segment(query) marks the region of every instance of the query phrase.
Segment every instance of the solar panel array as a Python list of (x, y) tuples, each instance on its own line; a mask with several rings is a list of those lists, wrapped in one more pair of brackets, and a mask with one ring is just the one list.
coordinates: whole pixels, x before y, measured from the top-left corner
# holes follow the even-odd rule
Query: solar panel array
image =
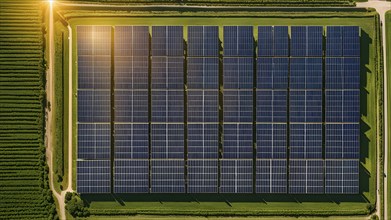
[(253, 84), (254, 66), (253, 62), (254, 48), (253, 26), (224, 26), (224, 42), (223, 47), (224, 51), (223, 66), (223, 139), (221, 168), (220, 191), (224, 193), (253, 193), (253, 131), (252, 127), (253, 117)]
[(187, 192), (192, 193), (218, 193), (218, 167), (219, 119), (218, 110), (219, 112), (219, 49), (218, 26), (188, 26), (188, 46), (187, 69), (187, 140), (187, 165), (188, 169), (187, 174)]
[(77, 190), (81, 193), (278, 193), (305, 194), (357, 194), (359, 190), (360, 126), (360, 49), (359, 27), (347, 26), (327, 26), (325, 48), (323, 48), (323, 26), (258, 26), (258, 48), (254, 47), (253, 26), (224, 26), (223, 31), (223, 54), (220, 58), (219, 28), (215, 26), (187, 26), (187, 49), (183, 43), (183, 26), (78, 26), (78, 128)]
[(77, 189), (79, 193), (109, 193), (111, 190), (111, 169), (110, 165), (111, 153), (111, 130), (110, 126), (111, 118), (111, 97), (110, 93), (111, 85), (111, 34), (112, 28), (109, 26), (77, 26), (78, 60), (78, 101), (77, 105), (78, 109), (78, 123), (77, 127), (78, 139), (77, 170)]
[(325, 189), (326, 193), (359, 193), (359, 186), (360, 132), (360, 33), (360, 29), (356, 26), (331, 26), (327, 28), (326, 48), (325, 75), (325, 95), (326, 99), (325, 106), (325, 120), (326, 124), (325, 129)]

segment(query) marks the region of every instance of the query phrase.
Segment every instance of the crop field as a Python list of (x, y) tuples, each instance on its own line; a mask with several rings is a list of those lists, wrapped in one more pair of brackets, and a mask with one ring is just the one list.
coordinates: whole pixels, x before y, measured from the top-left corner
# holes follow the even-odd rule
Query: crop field
[[(133, 25), (218, 25), (221, 31), (223, 25), (289, 25), (357, 25), (361, 27), (361, 107), (361, 141), (360, 194), (347, 196), (321, 195), (262, 195), (258, 194), (242, 195), (223, 194), (175, 195), (153, 194), (143, 195), (127, 194), (105, 195), (86, 195), (82, 197), (89, 205), (92, 219), (98, 216), (111, 215), (135, 215), (139, 214), (170, 215), (212, 216), (221, 215), (253, 216), (262, 215), (320, 215), (324, 216), (333, 215), (365, 215), (372, 211), (369, 204), (375, 204), (376, 170), (376, 155), (378, 132), (377, 116), (380, 110), (374, 106), (378, 106), (379, 89), (378, 50), (379, 46), (378, 35), (378, 25), (376, 13), (363, 11), (337, 12), (333, 11), (321, 12), (316, 11), (303, 13), (299, 11), (284, 11), (278, 12), (265, 10), (260, 13), (252, 11), (236, 11), (232, 13), (225, 11), (220, 12), (196, 11), (187, 10), (180, 12), (169, 11), (162, 13), (132, 11), (132, 15), (125, 11), (97, 11), (81, 10), (70, 7), (63, 7), (58, 10), (70, 22), (72, 29), (76, 30), (76, 25)], [(73, 188), (76, 188), (76, 169), (75, 165), (76, 155), (77, 131), (76, 127), (77, 103), (76, 95), (73, 101), (73, 147), (74, 171)], [(77, 82), (77, 66), (73, 65), (73, 94), (76, 94)], [(76, 44), (74, 40), (73, 51), (77, 51)], [(73, 53), (73, 60), (77, 60), (77, 54)], [(76, 39), (76, 31), (74, 31), (72, 39)], [(257, 32), (253, 37), (257, 39)]]
[(44, 122), (45, 92), (44, 88), (45, 72), (42, 20), (42, 8), (41, 1), (2, 1), (0, 11), (0, 121), (0, 218), (5, 219), (30, 219), (47, 218), (54, 219), (56, 215), (56, 210), (48, 182), (48, 168), (46, 164), (44, 141)]
[[(391, 66), (390, 59), (389, 59), (391, 55), (391, 11), (386, 12), (386, 23), (385, 21), (386, 29), (386, 35), (387, 33), (386, 42), (387, 48), (385, 52), (388, 58), (387, 68), (387, 72), (388, 76), (387, 81), (388, 88), (388, 92), (387, 90), (388, 96), (388, 103), (390, 103), (391, 101), (391, 78), (390, 80), (391, 72)], [(386, 175), (390, 176), (391, 174), (391, 165), (389, 162), (388, 165), (388, 172)], [(388, 211), (389, 213), (391, 210), (391, 204), (389, 203), (385, 204)], [(388, 178), (388, 182), (384, 184), (388, 184), (388, 188), (389, 190), (391, 186), (391, 182)], [(391, 201), (391, 195), (389, 192), (388, 195), (388, 201)], [(388, 127), (390, 128), (391, 124), (390, 118), (387, 123), (388, 123)], [(391, 110), (388, 107), (388, 116), (390, 117)], [(391, 136), (391, 132), (389, 129), (388, 131), (388, 137), (390, 137)], [(391, 153), (390, 149), (388, 152), (389, 154), (388, 158), (390, 158)]]

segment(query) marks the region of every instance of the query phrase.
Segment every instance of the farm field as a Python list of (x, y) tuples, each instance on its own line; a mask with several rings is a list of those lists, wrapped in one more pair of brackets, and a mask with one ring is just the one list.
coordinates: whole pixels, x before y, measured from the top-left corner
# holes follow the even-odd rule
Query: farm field
[[(229, 196), (210, 195), (194, 196), (179, 195), (173, 196), (149, 196), (141, 197), (137, 195), (100, 195), (82, 196), (90, 205), (91, 215), (124, 215), (160, 213), (169, 215), (174, 214), (196, 215), (209, 214), (219, 214), (229, 215), (234, 213), (240, 215), (263, 215), (284, 214), (299, 215), (310, 214), (333, 215), (340, 214), (349, 215), (354, 214), (365, 215), (368, 211), (368, 203), (375, 203), (375, 192), (377, 121), (376, 117), (378, 109), (372, 107), (377, 105), (376, 95), (377, 69), (376, 63), (377, 55), (377, 27), (375, 14), (371, 12), (343, 13), (338, 14), (333, 12), (322, 14), (316, 12), (303, 14), (296, 12), (293, 17), (288, 15), (288, 11), (277, 16), (269, 16), (269, 12), (259, 15), (250, 14), (246, 17), (239, 18), (235, 16), (229, 16), (223, 11), (222, 16), (199, 12), (195, 15), (188, 11), (182, 15), (175, 14), (176, 17), (150, 15), (141, 17), (124, 17), (125, 12), (118, 12), (114, 14), (117, 18), (98, 17), (113, 14), (109, 11), (101, 12), (94, 12), (94, 19), (88, 19), (91, 15), (82, 10), (68, 10), (64, 8), (60, 11), (69, 20), (74, 31), (77, 25), (200, 25), (204, 24), (220, 26), (220, 31), (224, 25), (330, 25), (358, 25), (362, 28), (361, 45), (362, 56), (361, 61), (361, 83), (362, 87), (361, 104), (362, 119), (361, 138), (362, 142), (361, 149), (361, 167), (360, 176), (361, 194), (356, 196), (336, 196), (315, 198), (310, 196), (294, 196), (280, 195), (271, 197), (265, 196), (241, 195), (239, 200)], [(74, 120), (73, 138), (74, 165), (76, 159), (76, 145), (77, 141), (76, 116)], [(77, 82), (77, 69), (74, 65), (73, 74), (73, 93), (76, 94)], [(76, 170), (73, 164), (74, 175), (72, 188), (76, 188)], [(73, 101), (73, 115), (77, 114), (76, 97)], [(73, 46), (73, 51), (77, 51), (76, 42)], [(73, 59), (77, 60), (77, 55), (73, 53)], [(76, 39), (76, 33), (74, 32), (73, 38)], [(134, 11), (135, 16), (141, 16)]]
[[(391, 72), (391, 65), (390, 61), (391, 53), (391, 11), (386, 12), (386, 24), (385, 22), (386, 28), (386, 33), (387, 35), (386, 40), (387, 50), (385, 51), (388, 59), (387, 67), (388, 81), (386, 82), (388, 85), (388, 103), (390, 103), (391, 101), (391, 78), (390, 80)], [(391, 165), (389, 162), (388, 165), (388, 172), (386, 175), (389, 177), (391, 174)], [(391, 204), (389, 203), (385, 205), (389, 213), (391, 210)], [(388, 184), (388, 189), (390, 189), (391, 187), (391, 182), (389, 178), (388, 177), (388, 182), (384, 184)], [(388, 123), (388, 127), (390, 128), (391, 124), (390, 117), (387, 123)], [(388, 201), (391, 201), (391, 195), (389, 192), (388, 195)], [(388, 137), (390, 137), (391, 136), (391, 132), (389, 129), (388, 131)], [(391, 111), (389, 107), (388, 112), (388, 116), (390, 116)], [(388, 152), (389, 154), (388, 158), (390, 158), (391, 154), (391, 153), (390, 149)]]
[(40, 0), (27, 1), (2, 1), (0, 9), (0, 117), (0, 207), (1, 218), (8, 219), (56, 219), (56, 209), (48, 181), (48, 169), (45, 158), (44, 133), (45, 118), (44, 114), (45, 102), (45, 70), (42, 21), (42, 5)]

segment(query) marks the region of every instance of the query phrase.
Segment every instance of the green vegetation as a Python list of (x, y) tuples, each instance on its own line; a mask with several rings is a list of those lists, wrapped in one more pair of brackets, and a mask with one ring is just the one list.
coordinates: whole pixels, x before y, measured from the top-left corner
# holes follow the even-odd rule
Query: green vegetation
[[(389, 105), (390, 105), (391, 101), (391, 64), (390, 60), (391, 54), (391, 10), (386, 13), (385, 21), (386, 20), (384, 25), (386, 25), (386, 40), (387, 48), (385, 52), (386, 52), (387, 60), (387, 83), (386, 81), (387, 85), (388, 92), (387, 90), (388, 98), (388, 123), (388, 134), (386, 134), (390, 139), (391, 135), (391, 130), (390, 132), (391, 122), (390, 118), (391, 114), (391, 109)], [(388, 183), (384, 183), (388, 185), (388, 190), (390, 190), (391, 188), (391, 182), (389, 178), (391, 175), (391, 164), (389, 161), (388, 164), (388, 173), (385, 175), (388, 175)], [(385, 204), (385, 208), (387, 208), (389, 215), (391, 211), (391, 203), (390, 205), (391, 198), (391, 194), (389, 191), (388, 194), (388, 204)], [(391, 150), (389, 146), (385, 146), (389, 148), (388, 151), (388, 158), (390, 161), (391, 155)]]
[(84, 202), (77, 193), (73, 193), (67, 192), (65, 197), (66, 209), (73, 217), (86, 217), (90, 215), (90, 213), (88, 210), (88, 208)]
[(53, 115), (54, 121), (53, 126), (54, 134), (53, 139), (54, 149), (53, 147), (54, 162), (53, 167), (55, 174), (54, 178), (56, 191), (60, 192), (68, 187), (68, 175), (63, 175), (68, 173), (68, 160), (66, 159), (68, 154), (68, 124), (65, 117), (68, 111), (68, 97), (66, 93), (68, 86), (68, 64), (67, 60), (68, 56), (66, 48), (68, 48), (68, 40), (67, 42), (68, 35), (66, 27), (64, 27), (62, 23), (58, 21), (58, 17), (55, 13), (54, 20), (55, 18), (55, 32), (54, 36), (56, 52), (55, 53), (54, 78), (54, 86), (55, 90), (54, 92)]
[[(310, 7), (314, 7), (349, 6), (353, 6), (355, 5), (353, 0), (291, 0), (239, 0), (241, 1), (235, 0), (71, 0), (74, 2), (82, 2), (105, 3), (120, 3), (145, 5), (146, 4), (167, 4), (190, 5), (209, 5), (232, 6), (242, 5), (257, 6), (277, 6), (296, 7), (303, 6)], [(364, 0), (357, 0), (362, 1)]]
[[(304, 13), (300, 11), (284, 10), (278, 12), (272, 11), (252, 11), (238, 10), (234, 12), (226, 11), (216, 11), (212, 13), (205, 11), (192, 11), (186, 10), (178, 12), (169, 11), (164, 13), (139, 11), (134, 11), (130, 13), (126, 11), (105, 11), (75, 10), (71, 8), (62, 8), (61, 13), (71, 21), (72, 30), (76, 30), (76, 25), (196, 25), (206, 24), (222, 26), (228, 25), (358, 25), (362, 28), (361, 45), (362, 56), (361, 61), (361, 83), (362, 87), (361, 102), (362, 121), (361, 140), (360, 195), (308, 195), (304, 196), (296, 195), (227, 195), (223, 194), (191, 195), (136, 195), (132, 194), (110, 195), (83, 195), (82, 198), (89, 204), (91, 215), (135, 215), (139, 214), (156, 215), (192, 215), (196, 216), (233, 215), (243, 216), (260, 215), (311, 215), (315, 216), (344, 215), (368, 215), (373, 209), (373, 205), (376, 199), (376, 158), (377, 148), (378, 126), (378, 115), (382, 109), (375, 107), (381, 100), (381, 74), (379, 78), (379, 65), (378, 58), (380, 45), (377, 30), (378, 26), (376, 13), (359, 10), (346, 12), (332, 10), (320, 12), (316, 10)], [(73, 66), (73, 74), (73, 94), (76, 94), (77, 82), (77, 66)], [(76, 31), (73, 31), (73, 59), (77, 60)], [(77, 115), (77, 104), (75, 95), (73, 102), (73, 122), (75, 128)], [(74, 128), (74, 148), (77, 140), (77, 134)], [(74, 162), (73, 167), (76, 178), (76, 167)], [(257, 30), (253, 35), (257, 38)], [(76, 154), (77, 148), (72, 151)]]
[(44, 45), (42, 19), (42, 6), (40, 1), (6, 0), (1, 2), (0, 13), (0, 48), (0, 168), (0, 214), (2, 219), (57, 219), (56, 209), (48, 181), (48, 167), (46, 163), (44, 140), (45, 131), (44, 127), (45, 121), (44, 113), (45, 101), (44, 84), (45, 80)]

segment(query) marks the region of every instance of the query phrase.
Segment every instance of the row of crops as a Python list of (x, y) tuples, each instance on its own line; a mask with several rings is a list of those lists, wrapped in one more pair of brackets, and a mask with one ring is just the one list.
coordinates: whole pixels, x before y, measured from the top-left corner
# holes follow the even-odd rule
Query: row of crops
[(348, 6), (355, 6), (354, 0), (240, 0), (242, 1), (234, 0), (68, 0), (74, 2), (92, 2), (111, 3), (144, 4), (177, 4), (200, 5), (223, 5), (227, 6), (234, 5), (241, 5), (264, 6), (268, 6), (272, 7), (279, 6), (287, 6), (291, 7), (306, 6), (312, 7), (317, 6), (323, 7)]
[(45, 75), (45, 68), (43, 56), (44, 41), (42, 27), (42, 2), (38, 0), (2, 0), (0, 8), (0, 138), (0, 219), (55, 219), (57, 215), (52, 194), (48, 182), (48, 168), (45, 161), (44, 130), (45, 117), (44, 113), (45, 93), (44, 89)]

